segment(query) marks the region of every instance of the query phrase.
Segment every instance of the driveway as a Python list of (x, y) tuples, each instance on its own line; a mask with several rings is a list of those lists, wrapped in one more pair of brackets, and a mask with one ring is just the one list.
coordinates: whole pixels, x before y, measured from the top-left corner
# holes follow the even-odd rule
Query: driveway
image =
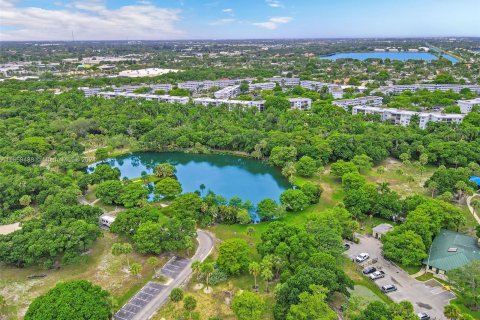
[(170, 279), (164, 286), (153, 282), (147, 283), (131, 300), (118, 311), (114, 317), (115, 320), (143, 320), (150, 319), (161, 307), (168, 299), (170, 294), (173, 289), (182, 285), (190, 276), (192, 272), (191, 265), (193, 261), (203, 261), (212, 252), (214, 245), (214, 236), (205, 231), (197, 230), (197, 240), (199, 245), (195, 254), (191, 259), (181, 258), (175, 257), (169, 260), (162, 268), (160, 273)]
[[(375, 281), (379, 287), (388, 284), (394, 284), (399, 290), (387, 294), (393, 301), (398, 302), (405, 300), (411, 301), (416, 312), (425, 312), (429, 314), (432, 319), (446, 319), (443, 314), (444, 306), (448, 304), (451, 299), (455, 298), (454, 294), (444, 289), (441, 284), (434, 280), (423, 282), (418, 281), (410, 276), (409, 274), (391, 262), (383, 258), (381, 254), (381, 242), (374, 238), (361, 235), (357, 235), (360, 240), (359, 244), (350, 243), (351, 247), (346, 253), (352, 259), (360, 253), (365, 252), (370, 253), (370, 259), (361, 264), (363, 266), (373, 266), (380, 270), (382, 270), (386, 273), (385, 277)], [(377, 259), (376, 264), (371, 260)]]

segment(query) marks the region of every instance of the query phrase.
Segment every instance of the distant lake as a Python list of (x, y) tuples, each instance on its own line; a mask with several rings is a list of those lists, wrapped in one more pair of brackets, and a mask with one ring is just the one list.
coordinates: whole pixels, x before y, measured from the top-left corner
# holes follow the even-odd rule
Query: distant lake
[[(427, 52), (347, 52), (343, 53), (337, 53), (332, 55), (319, 57), (322, 59), (334, 60), (341, 59), (354, 59), (358, 60), (375, 59), (380, 59), (385, 60), (385, 59), (406, 61), (409, 60), (417, 60), (430, 61), (439, 59), (434, 55)], [(449, 56), (444, 58), (450, 57), (458, 62), (455, 58)], [(452, 62), (454, 61), (450, 59)]]
[[(200, 185), (205, 185), (204, 195), (210, 190), (228, 200), (233, 197), (238, 196), (244, 201), (249, 200), (255, 205), (265, 198), (270, 198), (278, 202), (281, 194), (285, 190), (292, 187), (286, 178), (282, 176), (280, 169), (261, 161), (230, 155), (206, 154), (192, 154), (176, 152), (171, 153), (153, 152), (136, 152), (103, 161), (113, 167), (120, 168), (121, 178), (132, 178), (141, 177), (142, 170), (152, 175), (154, 166), (161, 163), (169, 163), (175, 166), (177, 170), (177, 179), (181, 183), (183, 192), (191, 192), (200, 191)], [(93, 171), (98, 162), (88, 167), (88, 171)]]

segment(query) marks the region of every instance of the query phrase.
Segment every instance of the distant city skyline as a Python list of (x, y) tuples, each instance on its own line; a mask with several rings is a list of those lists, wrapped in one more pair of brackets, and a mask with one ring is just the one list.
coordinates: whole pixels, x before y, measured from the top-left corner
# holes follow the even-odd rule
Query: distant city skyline
[(480, 37), (480, 0), (404, 0), (400, 1), (370, 0), (317, 0), (206, 0), (153, 0), (149, 1), (119, 0), (56, 1), (36, 0), (0, 0), (0, 40), (5, 41), (71, 41), (73, 32), (75, 40), (143, 40), (232, 39), (316, 38), (459, 37)]

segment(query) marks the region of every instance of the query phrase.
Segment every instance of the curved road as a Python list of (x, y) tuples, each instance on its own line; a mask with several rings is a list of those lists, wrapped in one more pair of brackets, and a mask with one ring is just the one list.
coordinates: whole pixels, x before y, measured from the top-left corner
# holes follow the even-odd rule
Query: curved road
[(166, 289), (164, 290), (145, 306), (132, 320), (145, 320), (151, 318), (161, 307), (168, 299), (170, 294), (173, 289), (182, 285), (190, 276), (192, 272), (191, 265), (193, 261), (204, 261), (212, 251), (214, 246), (214, 236), (209, 232), (201, 230), (197, 230), (197, 240), (199, 244), (196, 252), (182, 271), (166, 285)]

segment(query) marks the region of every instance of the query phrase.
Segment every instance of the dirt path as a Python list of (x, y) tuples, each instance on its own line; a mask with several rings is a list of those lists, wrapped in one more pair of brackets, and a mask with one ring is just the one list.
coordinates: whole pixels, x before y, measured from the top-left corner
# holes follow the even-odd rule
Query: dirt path
[(476, 212), (475, 213), (475, 209), (471, 206), (471, 201), (476, 197), (480, 197), (480, 194), (474, 194), (474, 195), (467, 197), (467, 204), (468, 208), (476, 220), (479, 225), (480, 223), (480, 218)]

